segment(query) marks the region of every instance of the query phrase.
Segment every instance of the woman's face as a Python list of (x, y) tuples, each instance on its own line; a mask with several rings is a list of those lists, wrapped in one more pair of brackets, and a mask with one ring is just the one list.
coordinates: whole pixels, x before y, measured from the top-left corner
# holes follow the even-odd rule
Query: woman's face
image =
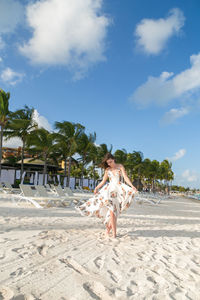
[(115, 166), (115, 162), (114, 159), (109, 159), (106, 161), (109, 167), (114, 167)]

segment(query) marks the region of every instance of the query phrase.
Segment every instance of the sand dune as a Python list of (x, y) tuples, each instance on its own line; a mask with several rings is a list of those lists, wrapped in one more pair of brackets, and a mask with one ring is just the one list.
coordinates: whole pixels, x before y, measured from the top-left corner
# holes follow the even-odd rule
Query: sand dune
[(200, 208), (200, 202), (183, 198), (163, 200), (158, 206), (147, 204), (140, 205), (135, 203), (125, 214), (121, 215), (118, 221), (118, 235), (116, 239), (106, 238), (104, 234), (104, 227), (98, 219), (82, 217), (75, 212), (74, 208), (60, 208), (40, 209), (24, 206), (17, 207), (8, 199), (3, 198), (0, 202), (0, 299), (27, 300), (37, 299), (48, 300), (81, 300), (146, 299), (158, 300), (171, 299), (200, 299)]

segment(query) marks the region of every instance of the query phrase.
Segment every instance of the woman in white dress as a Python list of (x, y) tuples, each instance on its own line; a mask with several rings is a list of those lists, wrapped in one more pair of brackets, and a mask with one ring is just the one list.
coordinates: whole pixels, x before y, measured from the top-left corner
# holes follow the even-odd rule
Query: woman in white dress
[[(91, 198), (86, 202), (80, 206), (76, 207), (76, 208), (82, 215), (87, 216), (95, 216), (99, 218), (102, 218), (106, 227), (106, 234), (109, 235), (111, 228), (113, 233), (113, 237), (116, 237), (117, 218), (121, 212), (127, 209), (130, 205), (132, 201), (137, 190), (132, 184), (126, 173), (125, 169), (122, 164), (117, 164), (113, 155), (109, 153), (107, 153), (102, 162), (102, 166), (105, 170), (104, 176), (102, 181), (97, 186), (94, 191), (95, 196)], [(127, 184), (122, 183), (121, 180), (122, 176)], [(106, 182), (109, 178), (109, 183)]]

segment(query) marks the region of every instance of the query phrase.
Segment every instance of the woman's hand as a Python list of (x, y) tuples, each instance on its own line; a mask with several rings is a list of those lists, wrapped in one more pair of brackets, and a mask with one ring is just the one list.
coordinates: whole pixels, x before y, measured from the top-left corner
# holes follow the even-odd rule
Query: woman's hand
[(94, 190), (94, 194), (97, 194), (98, 193), (98, 189), (97, 186)]
[(134, 192), (135, 193), (139, 192), (138, 191), (134, 186), (132, 188)]

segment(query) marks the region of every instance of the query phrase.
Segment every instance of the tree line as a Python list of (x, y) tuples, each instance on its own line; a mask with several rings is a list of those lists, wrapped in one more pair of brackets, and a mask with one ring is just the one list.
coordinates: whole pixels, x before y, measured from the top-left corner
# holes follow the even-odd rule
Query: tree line
[[(43, 178), (44, 183), (48, 164), (59, 165), (60, 161), (64, 161), (64, 167), (63, 174), (67, 179), (67, 185), (71, 176), (81, 177), (83, 183), (84, 175), (97, 180), (99, 177), (99, 167), (102, 160), (107, 152), (112, 152), (112, 146), (109, 147), (105, 144), (96, 145), (96, 133), (85, 134), (85, 128), (82, 124), (66, 121), (54, 123), (54, 131), (50, 132), (44, 128), (39, 128), (37, 123), (33, 119), (34, 108), (26, 106), (13, 112), (9, 108), (10, 93), (0, 89), (0, 127), (1, 131), (0, 136), (0, 176), (2, 167), (2, 155), (3, 139), (8, 140), (12, 138), (17, 137), (21, 140), (22, 144), (21, 159), (21, 178), (24, 171), (24, 155), (25, 151), (44, 161)], [(152, 190), (160, 189), (164, 189), (169, 186), (169, 182), (174, 179), (174, 174), (172, 170), (172, 163), (166, 159), (161, 162), (144, 157), (142, 152), (138, 151), (133, 151), (129, 153), (124, 149), (118, 149), (113, 153), (116, 159), (116, 162), (124, 165), (130, 178), (138, 188), (142, 185), (147, 187), (151, 187)], [(79, 154), (78, 165), (72, 165), (72, 161), (75, 154)]]

